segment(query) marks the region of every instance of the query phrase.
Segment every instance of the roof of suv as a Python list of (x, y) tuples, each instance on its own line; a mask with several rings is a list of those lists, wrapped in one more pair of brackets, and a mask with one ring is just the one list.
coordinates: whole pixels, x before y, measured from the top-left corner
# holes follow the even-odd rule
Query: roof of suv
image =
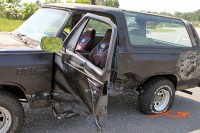
[(45, 7), (52, 7), (66, 9), (75, 9), (88, 11), (87, 10), (93, 11), (102, 12), (109, 13), (107, 12), (112, 13), (117, 13), (122, 12), (122, 9), (118, 8), (103, 6), (94, 5), (82, 4), (77, 4), (61, 3), (54, 3), (50, 4), (46, 4), (42, 6)]
[(116, 15), (117, 15), (123, 11), (134, 12), (140, 13), (143, 14), (148, 14), (158, 16), (164, 17), (177, 19), (182, 20), (179, 18), (168, 16), (162, 15), (149, 13), (145, 13), (141, 12), (128, 10), (117, 8), (105, 6), (93, 5), (83, 4), (67, 3), (53, 3), (51, 4), (44, 4), (43, 7), (52, 7), (62, 9), (70, 9), (90, 11), (99, 12), (105, 13), (109, 13), (115, 16)]

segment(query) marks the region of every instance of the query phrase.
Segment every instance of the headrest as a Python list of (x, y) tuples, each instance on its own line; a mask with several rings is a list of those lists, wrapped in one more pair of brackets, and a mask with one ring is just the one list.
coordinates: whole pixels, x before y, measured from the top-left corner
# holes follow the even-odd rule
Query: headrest
[(88, 28), (87, 30), (82, 37), (84, 38), (88, 38), (91, 37), (91, 34), (95, 34), (95, 30), (92, 28)]

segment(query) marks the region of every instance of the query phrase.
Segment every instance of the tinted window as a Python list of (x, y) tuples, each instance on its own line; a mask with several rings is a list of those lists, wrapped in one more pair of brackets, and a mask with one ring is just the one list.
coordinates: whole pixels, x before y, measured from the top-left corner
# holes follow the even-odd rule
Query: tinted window
[(132, 45), (143, 45), (160, 46), (164, 46), (183, 47), (191, 47), (192, 45), (187, 31), (184, 24), (181, 20), (163, 17), (151, 15), (148, 15), (137, 13), (124, 12), (125, 17), (128, 31), (129, 38)]

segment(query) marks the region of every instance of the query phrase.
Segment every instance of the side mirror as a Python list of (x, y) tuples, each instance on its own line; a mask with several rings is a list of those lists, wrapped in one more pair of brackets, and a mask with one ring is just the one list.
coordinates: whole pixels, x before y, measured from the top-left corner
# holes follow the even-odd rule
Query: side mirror
[(62, 40), (60, 40), (62, 39), (57, 37), (53, 37), (45, 36), (47, 37), (43, 37), (41, 40), (41, 42), (40, 46), (42, 50), (49, 52), (61, 52), (63, 44)]

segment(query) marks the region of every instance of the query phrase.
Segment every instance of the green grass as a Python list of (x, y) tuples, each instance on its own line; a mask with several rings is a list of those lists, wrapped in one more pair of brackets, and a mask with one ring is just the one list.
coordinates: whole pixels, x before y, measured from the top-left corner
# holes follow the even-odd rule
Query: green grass
[(152, 32), (175, 32), (177, 30), (169, 29), (151, 29)]
[(11, 20), (4, 18), (0, 18), (0, 32), (7, 32), (12, 31), (18, 28), (24, 21), (20, 20)]

